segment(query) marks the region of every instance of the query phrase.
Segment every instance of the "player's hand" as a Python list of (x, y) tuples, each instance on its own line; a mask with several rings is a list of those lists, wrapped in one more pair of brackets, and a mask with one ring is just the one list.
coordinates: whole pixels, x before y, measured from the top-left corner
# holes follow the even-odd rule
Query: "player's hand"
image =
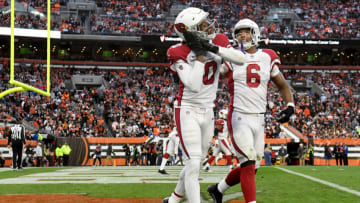
[(185, 31), (183, 33), (185, 40), (186, 45), (194, 52), (196, 56), (202, 56), (206, 55), (206, 51), (203, 47), (201, 43), (201, 41), (200, 37), (195, 34), (197, 33)]
[(219, 47), (210, 43), (206, 40), (201, 40), (201, 43), (204, 49), (206, 50), (214, 53), (217, 54), (219, 50)]
[(294, 106), (292, 106), (293, 104), (292, 105), (288, 105), (286, 109), (280, 112), (279, 117), (277, 120), (279, 123), (284, 123), (289, 121), (292, 114), (294, 114), (295, 110)]

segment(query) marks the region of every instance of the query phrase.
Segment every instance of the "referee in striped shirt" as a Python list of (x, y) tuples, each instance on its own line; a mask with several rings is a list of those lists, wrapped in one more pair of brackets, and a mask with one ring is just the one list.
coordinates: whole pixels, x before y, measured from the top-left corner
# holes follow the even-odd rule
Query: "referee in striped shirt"
[(12, 161), (13, 166), (13, 170), (18, 169), (18, 170), (22, 170), (22, 164), (21, 166), (22, 158), (23, 146), (25, 143), (25, 128), (22, 124), (22, 122), (21, 118), (17, 118), (17, 124), (12, 127), (11, 128), (10, 134), (8, 137), (8, 148), (12, 147), (13, 155), (13, 163)]

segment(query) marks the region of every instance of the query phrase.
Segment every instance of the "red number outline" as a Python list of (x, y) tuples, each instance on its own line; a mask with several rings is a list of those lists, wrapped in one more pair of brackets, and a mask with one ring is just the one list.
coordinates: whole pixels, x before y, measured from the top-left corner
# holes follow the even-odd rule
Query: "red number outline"
[[(247, 85), (250, 87), (255, 88), (259, 86), (261, 81), (260, 76), (258, 73), (253, 73), (252, 70), (260, 71), (258, 70), (260, 70), (260, 66), (257, 64), (249, 64), (247, 67)], [(252, 81), (253, 78), (255, 78), (255, 82)]]
[[(217, 70), (217, 63), (214, 61), (209, 61), (211, 62), (207, 62), (204, 66), (205, 70), (203, 77), (203, 84), (208, 85), (210, 85), (214, 83), (215, 79), (215, 74)], [(210, 78), (209, 79), (210, 68), (213, 68), (212, 74)]]

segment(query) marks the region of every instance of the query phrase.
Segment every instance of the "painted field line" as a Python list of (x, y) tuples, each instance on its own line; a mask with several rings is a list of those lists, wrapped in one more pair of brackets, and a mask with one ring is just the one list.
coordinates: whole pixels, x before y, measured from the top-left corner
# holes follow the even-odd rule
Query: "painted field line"
[(355, 195), (360, 197), (360, 192), (355, 190), (350, 189), (346, 187), (333, 183), (323, 180), (310, 176), (300, 173), (296, 172), (286, 169), (278, 167), (273, 167), (275, 168), (291, 174), (297, 175), (303, 177), (312, 181), (320, 183), (336, 189), (344, 191)]

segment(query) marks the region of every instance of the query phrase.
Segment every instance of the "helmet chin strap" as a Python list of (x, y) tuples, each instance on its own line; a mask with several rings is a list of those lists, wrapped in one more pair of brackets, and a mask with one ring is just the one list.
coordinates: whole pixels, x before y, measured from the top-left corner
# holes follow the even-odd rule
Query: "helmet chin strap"
[(244, 43), (243, 41), (240, 41), (241, 49), (241, 51), (245, 53), (244, 51), (245, 51), (252, 47), (253, 45), (253, 43), (251, 41), (249, 42)]

